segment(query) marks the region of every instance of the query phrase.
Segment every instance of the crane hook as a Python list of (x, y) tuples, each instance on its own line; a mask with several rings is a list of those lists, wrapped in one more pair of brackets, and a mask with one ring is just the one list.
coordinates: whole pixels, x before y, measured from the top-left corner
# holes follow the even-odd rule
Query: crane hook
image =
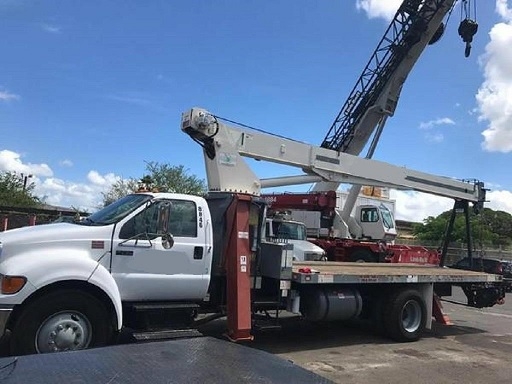
[(475, 34), (477, 33), (478, 29), (478, 23), (474, 20), (467, 18), (462, 20), (458, 28), (458, 32), (462, 39), (466, 43), (465, 52), (465, 57), (469, 57), (471, 52), (471, 43)]

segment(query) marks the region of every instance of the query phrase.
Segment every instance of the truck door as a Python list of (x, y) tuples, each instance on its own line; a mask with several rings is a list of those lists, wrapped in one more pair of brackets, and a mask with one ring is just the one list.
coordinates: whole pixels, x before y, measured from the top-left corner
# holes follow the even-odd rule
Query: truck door
[[(207, 243), (207, 224), (204, 216), (204, 207), (198, 207), (197, 203), (191, 200), (169, 199), (152, 203), (124, 222), (119, 224), (114, 233), (112, 263), (112, 273), (119, 287), (122, 299), (128, 301), (147, 301), (196, 300), (203, 299), (208, 289), (211, 258), (211, 248)], [(157, 235), (157, 227), (158, 207), (165, 202), (172, 205), (168, 228), (173, 236), (174, 244), (170, 249), (165, 249), (162, 245), (161, 236)]]

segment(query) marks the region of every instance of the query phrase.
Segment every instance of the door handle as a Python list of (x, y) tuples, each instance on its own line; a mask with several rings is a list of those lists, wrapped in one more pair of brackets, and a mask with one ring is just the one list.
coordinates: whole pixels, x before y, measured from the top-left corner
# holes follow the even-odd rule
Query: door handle
[(195, 260), (199, 260), (203, 258), (204, 250), (205, 249), (201, 246), (195, 246), (194, 249), (193, 259)]

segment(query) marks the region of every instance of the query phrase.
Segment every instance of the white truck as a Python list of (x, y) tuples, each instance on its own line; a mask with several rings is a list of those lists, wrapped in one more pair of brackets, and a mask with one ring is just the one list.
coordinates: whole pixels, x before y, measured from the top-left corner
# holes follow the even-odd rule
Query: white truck
[(273, 180), (261, 180), (252, 173), (242, 155), (292, 165), (307, 172), (303, 177), (317, 179), (361, 181), (369, 185), (383, 181), (407, 188), (453, 195), (480, 205), (486, 197), (482, 182), (468, 183), (426, 174), (261, 133), (248, 132), (225, 125), (203, 110), (193, 109), (183, 114), (182, 129), (204, 147), (209, 190), (208, 198), (168, 193), (144, 193), (128, 195), (78, 223), (61, 223), (21, 228), (0, 233), (0, 334), (7, 339), (13, 354), (40, 353), (81, 349), (109, 344), (123, 326), (141, 330), (195, 326), (194, 320), (199, 313), (227, 317), (227, 336), (233, 340), (251, 340), (261, 312), (274, 313), (276, 324), (281, 310), (287, 310), (315, 322), (368, 317), (390, 337), (399, 341), (416, 341), (440, 312), (434, 293), (448, 296), (452, 285), (461, 285), (467, 293), (469, 305), (480, 307), (491, 306), (503, 299), (504, 293), (500, 276), (454, 269), (408, 265), (311, 261), (293, 262), (291, 244), (265, 240), (266, 203), (258, 196), (263, 185), (272, 184)]
[(293, 245), (292, 254), (293, 261), (319, 261), (326, 260), (326, 252), (320, 247), (307, 240), (307, 228), (305, 223), (290, 218), (283, 214), (277, 214), (266, 218), (265, 233), (265, 238), (267, 241), (282, 242)]

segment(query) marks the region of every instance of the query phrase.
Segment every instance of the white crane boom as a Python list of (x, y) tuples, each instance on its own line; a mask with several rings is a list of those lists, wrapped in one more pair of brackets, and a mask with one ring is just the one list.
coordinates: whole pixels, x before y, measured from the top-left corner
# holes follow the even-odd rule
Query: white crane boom
[[(333, 182), (382, 186), (408, 190), (413, 190), (460, 200), (470, 201), (481, 205), (485, 200), (485, 189), (483, 183), (478, 181), (468, 182), (412, 170), (375, 160), (360, 158), (356, 156), (288, 139), (258, 131), (253, 131), (223, 124), (217, 117), (200, 108), (194, 108), (182, 114), (181, 129), (203, 146), (205, 158), (209, 191), (225, 191), (260, 195), (261, 188), (314, 182), (319, 180)], [(268, 179), (261, 179), (257, 177), (243, 158), (245, 157), (286, 165), (301, 169), (304, 173), (300, 175)]]

